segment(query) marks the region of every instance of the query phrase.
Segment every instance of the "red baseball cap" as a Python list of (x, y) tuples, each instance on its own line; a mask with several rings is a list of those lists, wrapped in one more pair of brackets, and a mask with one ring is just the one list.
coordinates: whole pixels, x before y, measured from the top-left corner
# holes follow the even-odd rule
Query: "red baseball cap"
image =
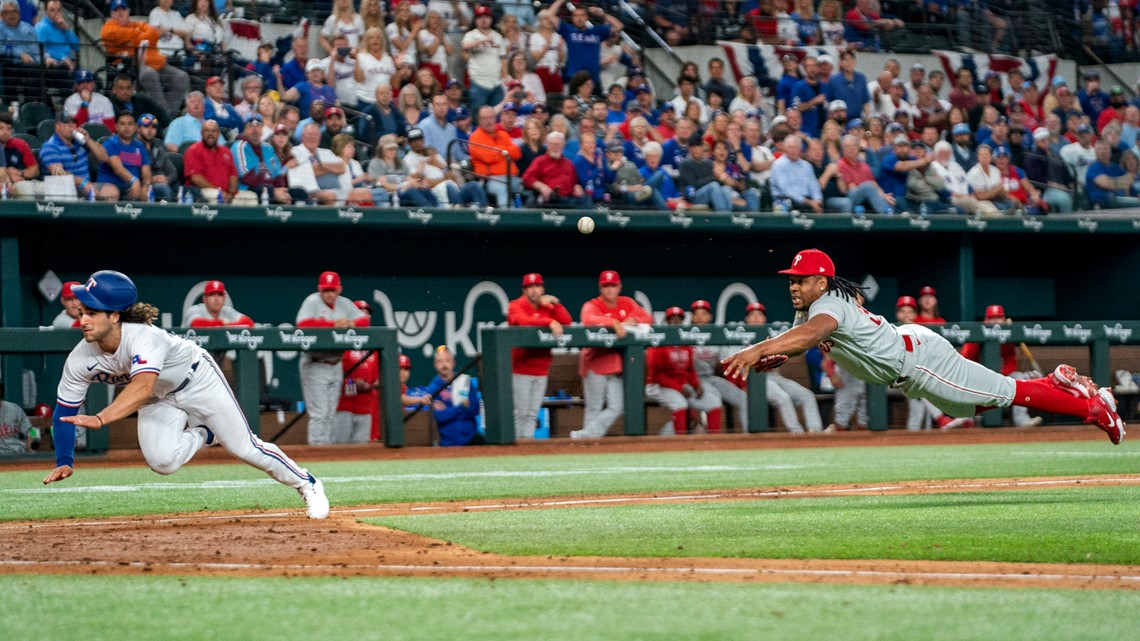
[(676, 316), (683, 317), (685, 312), (681, 307), (677, 306), (673, 306), (666, 309), (665, 314), (665, 318), (669, 319), (668, 318)]
[(411, 369), (411, 360), (407, 355), (401, 354), (398, 357), (398, 364), (400, 369)]
[(326, 119), (332, 115), (344, 115), (345, 113), (341, 108), (333, 106), (326, 109), (324, 115)]
[(217, 294), (226, 294), (224, 283), (218, 280), (212, 280), (207, 283), (204, 291), (204, 295)]
[(800, 252), (795, 256), (789, 269), (779, 271), (780, 274), (797, 275), (803, 276), (820, 275), (834, 277), (836, 273), (833, 261), (827, 254), (817, 249), (808, 249)]
[(905, 306), (909, 306), (913, 308), (917, 308), (917, 302), (914, 297), (905, 295), (899, 297), (896, 302), (896, 309)]
[(703, 309), (711, 311), (711, 305), (709, 301), (700, 299), (693, 302), (690, 307), (691, 311), (695, 311), (698, 309)]
[(205, 86), (209, 87), (214, 84), (222, 84), (223, 82), (222, 78), (218, 76), (213, 76), (208, 78)]
[(359, 310), (363, 311), (369, 315), (372, 315), (372, 309), (368, 302), (364, 300), (357, 300), (353, 303)]
[(341, 288), (341, 280), (339, 274), (333, 271), (324, 271), (320, 276), (318, 282), (318, 290), (329, 290)]
[(540, 273), (527, 273), (522, 280), (522, 286), (525, 287), (535, 285), (544, 285), (544, 281)]
[(620, 276), (617, 271), (607, 270), (602, 272), (599, 277), (599, 285), (614, 285), (622, 283), (621, 282)]
[(474, 11), (474, 16), (492, 16), (492, 11), (490, 7), (486, 5), (477, 5)]
[(82, 283), (75, 281), (69, 281), (62, 284), (62, 289), (60, 295), (61, 300), (65, 299), (76, 298), (75, 294), (71, 291), (73, 286), (82, 286)]
[(987, 307), (985, 311), (985, 318), (988, 319), (998, 317), (1006, 317), (1005, 311), (1003, 306), (995, 304)]
[(936, 296), (936, 291), (934, 287), (930, 286), (923, 286), (919, 291), (919, 296), (929, 295)]
[(766, 314), (766, 308), (763, 304), (758, 302), (754, 302), (747, 305), (745, 309), (746, 314), (750, 312), (757, 311), (761, 312)]

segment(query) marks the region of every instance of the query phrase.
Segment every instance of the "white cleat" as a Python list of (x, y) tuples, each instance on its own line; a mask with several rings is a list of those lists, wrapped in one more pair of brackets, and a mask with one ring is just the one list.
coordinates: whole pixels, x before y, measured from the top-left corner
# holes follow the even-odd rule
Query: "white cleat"
[(328, 517), (330, 509), (330, 505), (326, 495), (321, 481), (310, 476), (311, 481), (298, 490), (305, 503), (308, 517), (312, 519), (323, 519)]

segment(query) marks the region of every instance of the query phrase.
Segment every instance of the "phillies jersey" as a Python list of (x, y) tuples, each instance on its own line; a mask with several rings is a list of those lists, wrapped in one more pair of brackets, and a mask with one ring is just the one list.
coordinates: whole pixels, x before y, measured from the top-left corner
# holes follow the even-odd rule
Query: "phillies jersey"
[(646, 384), (658, 384), (663, 388), (673, 389), (680, 392), (686, 383), (694, 388), (699, 388), (700, 384), (694, 367), (692, 346), (665, 346), (646, 349)]
[(233, 326), (246, 326), (250, 327), (254, 326), (253, 320), (229, 306), (222, 306), (217, 318), (213, 317), (207, 310), (204, 303), (200, 303), (187, 308), (182, 320), (182, 327), (210, 327)]
[(344, 296), (338, 296), (331, 308), (322, 299), (319, 293), (314, 292), (305, 299), (298, 311), (296, 321), (297, 327), (333, 327), (336, 320), (347, 319), (355, 322), (362, 320), (365, 316), (364, 312), (357, 308), (353, 302)]
[(904, 342), (894, 326), (851, 301), (829, 291), (812, 304), (805, 320), (802, 313), (797, 314), (796, 326), (822, 314), (832, 317), (839, 326), (820, 345), (820, 349), (825, 352), (843, 368), (861, 380), (883, 385), (892, 384), (899, 378), (905, 356)]
[(194, 343), (168, 333), (164, 330), (150, 325), (124, 322), (121, 326), (121, 341), (115, 353), (104, 353), (96, 342), (80, 342), (68, 356), (57, 391), (57, 403), (69, 407), (79, 407), (84, 401), (88, 387), (99, 383), (125, 386), (136, 375), (147, 372), (159, 374), (153, 389), (153, 397), (161, 399), (175, 390), (187, 379), (193, 365), (207, 354)]
[[(583, 305), (580, 316), (581, 323), (586, 326), (603, 326), (611, 329), (614, 321), (622, 322), (632, 318), (643, 324), (652, 324), (652, 317), (630, 297), (619, 296), (613, 307), (608, 306), (602, 297), (598, 296)], [(584, 377), (588, 370), (600, 375), (619, 375), (622, 371), (622, 363), (620, 355), (616, 349), (596, 348), (585, 348), (581, 350), (579, 372)]]
[[(342, 364), (343, 369), (346, 374), (345, 383), (349, 378), (362, 380), (372, 385), (377, 385), (379, 378), (379, 365), (376, 352), (370, 352), (366, 350), (348, 350), (343, 353)], [(349, 412), (355, 414), (371, 414), (378, 409), (378, 390), (374, 388), (367, 391), (358, 391), (351, 395), (342, 393), (338, 402), (337, 411)], [(348, 371), (362, 359), (366, 359), (349, 374)]]
[[(508, 314), (508, 326), (525, 326), (548, 327), (552, 320), (564, 325), (572, 324), (572, 317), (562, 304), (535, 306), (523, 295), (509, 303)], [(552, 360), (551, 350), (547, 348), (514, 348), (512, 352), (512, 373), (521, 375), (540, 376), (547, 376)]]
[(66, 310), (62, 310), (53, 320), (52, 325), (53, 328), (79, 328), (80, 326), (79, 320), (68, 315)]

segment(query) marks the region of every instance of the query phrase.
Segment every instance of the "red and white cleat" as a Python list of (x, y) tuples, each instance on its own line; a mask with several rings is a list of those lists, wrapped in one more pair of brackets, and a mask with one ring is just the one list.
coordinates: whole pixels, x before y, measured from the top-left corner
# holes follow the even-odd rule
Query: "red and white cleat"
[(1071, 365), (1061, 364), (1047, 378), (1050, 384), (1070, 394), (1079, 398), (1091, 399), (1097, 394), (1099, 387), (1088, 377), (1080, 375)]
[(1111, 442), (1115, 445), (1119, 444), (1125, 436), (1124, 423), (1118, 413), (1115, 399), (1111, 391), (1106, 388), (1101, 388), (1090, 403), (1090, 415), (1087, 420), (1093, 423), (1108, 434)]

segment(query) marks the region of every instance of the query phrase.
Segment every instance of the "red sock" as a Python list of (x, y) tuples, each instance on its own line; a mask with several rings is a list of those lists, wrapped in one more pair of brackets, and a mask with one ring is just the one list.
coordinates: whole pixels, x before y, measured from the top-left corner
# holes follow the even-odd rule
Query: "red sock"
[(708, 433), (720, 433), (722, 425), (722, 410), (718, 408), (718, 409), (711, 410), (706, 413)]
[(673, 411), (673, 419), (674, 429), (676, 434), (686, 434), (688, 425), (688, 409)]
[(1019, 406), (1074, 416), (1086, 421), (1090, 414), (1089, 408), (1090, 400), (1078, 398), (1047, 383), (1045, 379), (1032, 379), (1034, 380), (1015, 381), (1016, 387), (1016, 392), (1013, 404)]

